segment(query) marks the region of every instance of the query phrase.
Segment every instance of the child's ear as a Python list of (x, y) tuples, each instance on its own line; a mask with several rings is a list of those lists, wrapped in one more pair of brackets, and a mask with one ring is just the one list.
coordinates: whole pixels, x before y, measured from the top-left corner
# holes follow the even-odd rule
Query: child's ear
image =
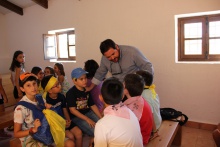
[(102, 95), (100, 93), (99, 98), (102, 103), (104, 103), (104, 101)]
[(124, 95), (127, 95), (129, 93), (127, 89), (125, 87), (124, 89)]
[(49, 91), (48, 89), (48, 93), (52, 94), (50, 93), (52, 93), (51, 88)]
[(20, 90), (23, 92), (25, 92), (23, 87), (20, 87)]

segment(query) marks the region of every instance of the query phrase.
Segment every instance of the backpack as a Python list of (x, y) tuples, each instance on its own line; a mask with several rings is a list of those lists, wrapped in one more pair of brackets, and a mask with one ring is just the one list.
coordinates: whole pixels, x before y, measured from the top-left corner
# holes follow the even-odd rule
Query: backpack
[[(179, 123), (181, 126), (185, 124), (188, 120), (188, 117), (180, 111), (178, 111), (172, 108), (160, 108), (160, 113), (163, 121), (164, 120), (169, 120), (177, 122), (179, 122)], [(184, 120), (178, 120), (176, 119), (180, 116), (183, 116), (184, 118)]]
[(46, 118), (43, 112), (42, 112), (45, 108), (46, 110), (45, 105), (43, 99), (41, 95), (36, 95), (36, 98), (38, 102), (38, 104), (37, 106), (28, 102), (22, 101), (18, 102), (17, 105), (21, 105), (31, 110), (32, 110), (33, 114), (34, 121), (35, 119), (39, 119), (41, 121), (41, 125), (42, 126), (38, 127), (38, 131), (32, 135), (33, 139), (34, 139), (45, 144), (45, 145), (49, 145), (53, 143), (54, 142), (53, 137), (50, 131), (50, 127)]

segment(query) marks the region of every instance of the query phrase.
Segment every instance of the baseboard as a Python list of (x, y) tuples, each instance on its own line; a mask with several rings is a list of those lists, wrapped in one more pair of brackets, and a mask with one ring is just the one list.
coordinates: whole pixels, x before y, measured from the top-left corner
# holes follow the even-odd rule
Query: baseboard
[(187, 121), (187, 124), (186, 122), (185, 126), (193, 128), (201, 129), (211, 131), (215, 130), (217, 127), (217, 125), (204, 123), (199, 122)]

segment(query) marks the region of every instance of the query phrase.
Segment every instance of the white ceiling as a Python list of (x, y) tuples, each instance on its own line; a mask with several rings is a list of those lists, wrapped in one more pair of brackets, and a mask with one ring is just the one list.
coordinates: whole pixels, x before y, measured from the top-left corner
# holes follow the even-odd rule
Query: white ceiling
[[(30, 0), (6, 0), (22, 8), (26, 8), (32, 6), (32, 5), (36, 5), (36, 3)], [(5, 14), (13, 12), (14, 14), (14, 12), (10, 10), (5, 8), (2, 6), (0, 6), (0, 12), (1, 14)]]

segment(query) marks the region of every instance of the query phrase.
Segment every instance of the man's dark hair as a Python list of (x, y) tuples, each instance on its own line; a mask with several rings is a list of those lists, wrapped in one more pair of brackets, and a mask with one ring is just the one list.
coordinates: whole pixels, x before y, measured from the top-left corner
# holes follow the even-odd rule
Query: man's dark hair
[(110, 47), (111, 48), (116, 49), (116, 45), (114, 41), (110, 39), (108, 39), (104, 40), (103, 42), (101, 42), (100, 46), (100, 50), (103, 55), (104, 55), (104, 53), (108, 51)]
[(42, 79), (41, 84), (41, 85), (44, 90), (51, 77), (53, 77), (53, 75), (50, 75), (46, 76)]
[(139, 70), (141, 71), (138, 71), (135, 73), (143, 77), (144, 81), (145, 81), (145, 85), (148, 86), (152, 85), (153, 80), (153, 76), (150, 72), (143, 70)]
[(22, 87), (23, 87), (26, 82), (30, 81), (34, 81), (38, 82), (37, 77), (33, 76), (31, 76), (26, 79), (22, 81), (21, 81), (19, 77), (19, 86)]
[(145, 84), (144, 85), (144, 80), (140, 75), (134, 74), (127, 74), (124, 79), (125, 87), (128, 91), (131, 97), (140, 96), (142, 94)]
[(84, 69), (89, 73), (86, 74), (88, 79), (89, 79), (93, 78), (96, 72), (96, 71), (99, 67), (98, 63), (94, 60), (92, 58), (91, 60), (87, 60), (85, 63)]
[(103, 99), (104, 100), (106, 104), (111, 105), (117, 104), (122, 100), (123, 96), (123, 84), (116, 78), (113, 77), (106, 79), (103, 83), (101, 90), (101, 92)]

